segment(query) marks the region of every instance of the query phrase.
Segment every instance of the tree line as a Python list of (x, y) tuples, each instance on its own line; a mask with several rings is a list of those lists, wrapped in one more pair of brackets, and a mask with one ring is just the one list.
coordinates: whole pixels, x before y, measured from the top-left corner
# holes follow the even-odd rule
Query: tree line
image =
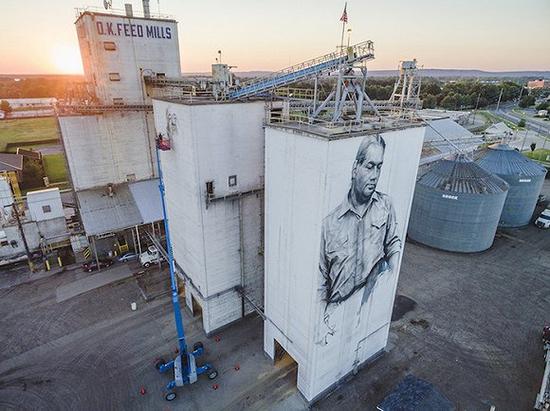
[(4, 77), (0, 78), (0, 99), (27, 98), (49, 98), (47, 97), (63, 98), (66, 93), (67, 85), (75, 81), (81, 80), (82, 76), (35, 76), (31, 77), (24, 77), (17, 79), (10, 77)]
[[(422, 78), (421, 95), (423, 102), (423, 108), (442, 108), (452, 110), (456, 110), (478, 108), (482, 108), (497, 103), (502, 89), (502, 95), (501, 102), (511, 101), (519, 98), (521, 93), (527, 95), (527, 90), (522, 91), (522, 86), (512, 81), (505, 80), (498, 83), (487, 83), (476, 80), (465, 79), (445, 82), (434, 78)], [(385, 100), (390, 97), (395, 83), (395, 79), (390, 78), (386, 79), (369, 79), (367, 86), (367, 93), (372, 99), (379, 100)]]

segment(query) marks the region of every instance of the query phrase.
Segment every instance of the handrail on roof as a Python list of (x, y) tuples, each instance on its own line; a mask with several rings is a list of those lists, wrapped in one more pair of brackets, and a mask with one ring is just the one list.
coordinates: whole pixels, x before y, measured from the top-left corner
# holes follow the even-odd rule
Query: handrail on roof
[[(75, 8), (76, 13), (76, 17), (79, 18), (83, 14), (87, 12), (91, 13), (106, 14), (120, 17), (135, 18), (146, 18), (142, 11), (132, 10), (133, 17), (127, 16), (125, 9), (106, 9), (96, 6), (87, 6), (85, 7), (81, 7)], [(147, 18), (154, 19), (173, 20), (174, 18), (172, 15), (159, 13), (153, 13), (151, 12)]]

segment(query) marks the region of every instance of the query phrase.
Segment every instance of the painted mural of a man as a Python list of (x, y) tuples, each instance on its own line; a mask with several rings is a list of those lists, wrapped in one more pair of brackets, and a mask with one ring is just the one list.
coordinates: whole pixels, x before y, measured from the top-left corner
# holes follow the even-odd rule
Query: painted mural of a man
[(324, 320), (328, 335), (334, 334), (335, 328), (330, 323), (331, 306), (337, 306), (358, 293), (362, 293), (358, 310), (359, 315), (363, 304), (368, 300), (380, 275), (397, 267), (401, 243), (398, 234), (395, 212), (390, 197), (376, 190), (384, 159), (386, 144), (381, 135), (369, 135), (364, 138), (359, 147), (353, 164), (350, 189), (342, 203), (330, 212), (323, 222), (322, 229), (319, 267), (322, 278), (322, 297), (325, 304), (325, 315)]

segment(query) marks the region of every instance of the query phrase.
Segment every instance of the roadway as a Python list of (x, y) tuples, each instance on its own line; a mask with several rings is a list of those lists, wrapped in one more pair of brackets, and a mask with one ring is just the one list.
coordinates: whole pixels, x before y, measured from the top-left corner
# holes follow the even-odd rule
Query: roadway
[(533, 118), (532, 115), (535, 114), (535, 111), (527, 110), (524, 116), (514, 111), (512, 111), (518, 107), (514, 104), (508, 104), (500, 106), (499, 110), (494, 110), (493, 113), (503, 118), (516, 124), (521, 119), (525, 120), (525, 128), (534, 131), (541, 134), (550, 135), (550, 122)]

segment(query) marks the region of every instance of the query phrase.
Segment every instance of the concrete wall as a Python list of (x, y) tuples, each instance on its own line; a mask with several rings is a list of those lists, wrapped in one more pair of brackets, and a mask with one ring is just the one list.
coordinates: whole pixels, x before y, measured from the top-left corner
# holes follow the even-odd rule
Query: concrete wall
[(69, 234), (67, 230), (65, 217), (57, 217), (59, 218), (50, 219), (36, 222), (39, 234), (43, 237), (46, 243), (49, 244), (59, 242), (65, 240), (69, 238)]
[[(147, 101), (142, 80), (143, 73), (163, 73), (167, 76), (175, 77), (181, 74), (177, 25), (176, 21), (147, 19), (98, 14), (84, 14), (76, 21), (77, 32), (86, 80), (92, 87), (101, 104), (113, 104), (113, 99), (120, 98), (127, 104), (137, 104)], [(115, 43), (115, 50), (105, 50), (105, 42)], [(109, 73), (118, 73), (120, 77), (119, 81), (110, 80)]]
[[(64, 213), (59, 189), (56, 188), (27, 192), (27, 204), (31, 217), (33, 221), (40, 221), (54, 219), (62, 217), (64, 218)], [(47, 209), (49, 206), (49, 212)]]
[(100, 115), (59, 117), (61, 132), (73, 185), (77, 191), (106, 185), (110, 183), (122, 183), (133, 179), (138, 180), (153, 178), (156, 174), (156, 166), (154, 142), (155, 133), (152, 115), (144, 112), (113, 112)]
[[(9, 244), (4, 246), (0, 246), (0, 258), (8, 258), (20, 256), (25, 254), (25, 249), (20, 232), (17, 225), (12, 225), (0, 228), (6, 235), (7, 240)], [(37, 224), (34, 222), (28, 222), (23, 224), (23, 229), (29, 249), (32, 251), (39, 249), (40, 245), (40, 236)], [(14, 247), (10, 244), (14, 239), (17, 245)]]
[[(191, 105), (154, 101), (155, 124), (157, 131), (166, 136), (170, 133), (172, 149), (161, 154), (169, 219), (175, 260), (192, 281), (193, 287), (187, 286), (189, 291), (202, 307), (204, 329), (209, 332), (242, 317), (242, 299), (235, 289), (244, 282), (245, 289), (254, 301), (261, 302), (263, 298), (263, 261), (261, 253), (261, 196), (254, 194), (232, 199), (221, 199), (210, 203), (207, 208), (206, 197), (206, 181), (213, 181), (215, 198), (260, 188), (263, 181), (263, 130), (264, 102)], [(237, 175), (237, 185), (229, 188), (228, 177)], [(168, 117), (172, 122), (171, 131), (167, 130)], [(248, 313), (251, 309), (247, 304), (244, 308)]]
[[(347, 197), (355, 156), (364, 136), (354, 137), (332, 141), (282, 128), (266, 127), (265, 253), (265, 320), (264, 349), (274, 359), (274, 339), (298, 362), (298, 387), (307, 400), (311, 400), (385, 347), (387, 339), (402, 253), (396, 254), (397, 261), (392, 269), (379, 275), (370, 294), (365, 294), (366, 287), (360, 288), (340, 303), (328, 304), (324, 301), (326, 284), (319, 267), (327, 254), (334, 261), (346, 261), (348, 251), (355, 261), (359, 253), (353, 244), (362, 244), (357, 239), (345, 237), (340, 246), (329, 250), (320, 247), (322, 229), (328, 216)], [(393, 205), (397, 227), (396, 233), (404, 244), (417, 169), (425, 130), (419, 127), (382, 133), (387, 145), (380, 177), (376, 190), (389, 196), (388, 203)], [(379, 221), (373, 211), (368, 211), (366, 217), (374, 220), (363, 230), (380, 231), (380, 241), (384, 241), (384, 231), (390, 225), (389, 212), (383, 213), (384, 219)], [(356, 263), (358, 267), (366, 265), (366, 258)], [(367, 247), (360, 252), (368, 255), (371, 249)], [(354, 275), (361, 273), (357, 267)]]

